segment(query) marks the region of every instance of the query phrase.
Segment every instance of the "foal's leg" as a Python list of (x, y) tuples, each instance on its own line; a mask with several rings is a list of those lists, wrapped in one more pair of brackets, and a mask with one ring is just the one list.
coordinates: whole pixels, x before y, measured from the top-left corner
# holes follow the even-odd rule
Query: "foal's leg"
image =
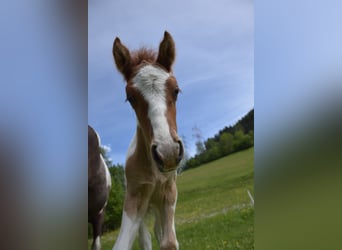
[(148, 229), (145, 224), (143, 220), (140, 225), (139, 232), (139, 244), (141, 249), (144, 250), (152, 250), (151, 234), (150, 234)]
[(160, 214), (160, 210), (158, 209), (154, 209), (154, 211), (153, 211), (155, 216), (154, 231), (155, 236), (159, 245), (161, 244), (162, 236), (162, 230)]
[(113, 250), (130, 250), (136, 237), (137, 232), (141, 222), (142, 218), (140, 218), (136, 215), (130, 215), (130, 216), (124, 211), (123, 211), (121, 227), (119, 235), (113, 248)]
[(176, 183), (172, 182), (169, 187), (165, 194), (165, 198), (163, 203), (161, 207), (160, 208), (160, 215), (162, 231), (162, 238), (161, 242), (160, 247), (161, 250), (178, 250), (178, 242), (176, 236), (174, 218), (177, 198), (177, 194)]
[(176, 203), (172, 204), (165, 204), (163, 208), (163, 212), (161, 213), (162, 231), (163, 231), (162, 240), (160, 245), (160, 249), (163, 250), (178, 250), (178, 242), (176, 236), (174, 219), (175, 209)]
[(92, 223), (93, 227), (93, 237), (92, 250), (100, 250), (101, 248), (101, 243), (100, 238), (102, 230), (102, 226), (104, 217), (104, 213), (102, 210), (98, 215), (95, 221), (95, 222)]
[(123, 212), (122, 221), (120, 232), (116, 242), (112, 250), (130, 250), (136, 237), (138, 231), (141, 224), (146, 213), (148, 208), (148, 204), (151, 192), (151, 190), (148, 190), (147, 195), (140, 192), (131, 195), (128, 191), (125, 200), (124, 208)]

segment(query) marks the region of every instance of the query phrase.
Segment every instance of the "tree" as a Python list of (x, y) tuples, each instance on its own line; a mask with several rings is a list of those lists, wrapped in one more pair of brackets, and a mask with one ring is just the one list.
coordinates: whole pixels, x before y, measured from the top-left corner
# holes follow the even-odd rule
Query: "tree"
[(192, 129), (195, 140), (196, 150), (196, 155), (187, 160), (184, 168), (182, 169), (184, 170), (196, 167), (200, 165), (227, 155), (231, 153), (236, 152), (240, 150), (246, 149), (254, 145), (254, 108), (250, 112), (241, 119), (233, 126), (225, 127), (221, 130), (213, 137), (203, 141), (202, 133), (198, 127), (196, 126)]
[(104, 225), (103, 230), (104, 232), (116, 229), (120, 227), (121, 221), (122, 212), (124, 196), (124, 170), (123, 166), (119, 165), (112, 165), (109, 169), (111, 176), (112, 184), (107, 205), (105, 212)]
[(239, 130), (234, 133), (234, 140), (233, 145), (234, 151), (237, 151), (249, 148), (250, 147), (253, 145), (253, 141), (251, 135), (249, 134), (244, 134), (242, 130)]
[(221, 152), (221, 156), (224, 156), (230, 154), (233, 150), (233, 142), (234, 138), (233, 138), (232, 134), (228, 133), (222, 133), (219, 138), (219, 145)]
[(206, 140), (204, 144), (205, 144), (205, 146), (206, 150), (210, 150), (214, 147), (215, 147), (217, 143), (215, 139), (213, 138), (209, 138), (208, 140), (207, 138), (207, 142)]
[(208, 161), (212, 161), (217, 159), (221, 157), (221, 154), (219, 145), (217, 143), (208, 150), (207, 151), (207, 156), (208, 154), (207, 159)]

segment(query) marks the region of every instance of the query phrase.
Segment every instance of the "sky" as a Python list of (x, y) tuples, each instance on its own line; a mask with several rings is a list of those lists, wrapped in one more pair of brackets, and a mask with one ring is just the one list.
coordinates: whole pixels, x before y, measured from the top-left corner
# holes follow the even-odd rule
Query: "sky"
[[(86, 235), (87, 181), (87, 121), (99, 131), (103, 142), (111, 150), (110, 155), (114, 163), (124, 161), (127, 148), (135, 129), (135, 115), (125, 100), (124, 82), (114, 66), (111, 50), (113, 40), (117, 35), (131, 49), (144, 44), (157, 48), (165, 29), (173, 35), (178, 49), (174, 72), (183, 91), (178, 100), (178, 124), (180, 134), (185, 136), (193, 153), (192, 127), (196, 125), (203, 131), (203, 137), (211, 136), (226, 125), (230, 125), (254, 106), (256, 111), (255, 120), (255, 187), (259, 194), (265, 180), (260, 173), (262, 169), (269, 171), (263, 158), (274, 157), (271, 150), (279, 152), (272, 141), (284, 145), (284, 136), (294, 147), (301, 140), (314, 120), (321, 129), (316, 133), (326, 136), (326, 114), (333, 113), (332, 125), (339, 117), (333, 112), (341, 112), (342, 88), (342, 34), (340, 26), (342, 22), (342, 2), (336, 0), (314, 1), (305, 0), (299, 1), (291, 0), (279, 2), (266, 0), (253, 1), (184, 1), (180, 2), (142, 1), (90, 1), (88, 14), (83, 2), (69, 1), (3, 1), (0, 10), (1, 41), (0, 46), (0, 86), (0, 150), (15, 152), (14, 163), (0, 160), (0, 183), (7, 196), (16, 201), (13, 207), (0, 212), (10, 219), (15, 232), (20, 228), (31, 234), (28, 238), (26, 233), (6, 238), (29, 244), (16, 249), (66, 249), (72, 245), (72, 239), (87, 244), (84, 238), (70, 237), (76, 231)], [(282, 249), (289, 245), (298, 246), (298, 237), (303, 231), (312, 232), (310, 240), (302, 243), (316, 249), (326, 242), (331, 246), (339, 246), (339, 228), (332, 227), (322, 238), (320, 227), (316, 227), (319, 216), (324, 214), (322, 223), (336, 225), (336, 211), (341, 211), (341, 205), (335, 197), (339, 197), (341, 161), (332, 162), (331, 153), (318, 161), (324, 166), (315, 167), (318, 178), (298, 182), (298, 178), (288, 179), (293, 175), (312, 178), (312, 166), (303, 166), (302, 161), (286, 166), (291, 172), (280, 176), (278, 184), (287, 186), (282, 189), (277, 188), (278, 182), (272, 174), (284, 167), (284, 163), (268, 165), (276, 170), (265, 176), (275, 184), (266, 188), (272, 192), (272, 196), (260, 197), (257, 208), (258, 249)], [(293, 219), (277, 225), (262, 215), (279, 216), (272, 221), (287, 219), (295, 207)], [(278, 241), (283, 238), (275, 233), (285, 231), (288, 236), (277, 245), (269, 240), (271, 236)], [(299, 222), (305, 227), (294, 231), (292, 225)], [(286, 190), (285, 195), (273, 195), (276, 190)], [(340, 134), (331, 140), (342, 141)], [(323, 204), (324, 208), (319, 206), (314, 209), (312, 204)], [(253, 8), (255, 15), (255, 31), (253, 27)], [(310, 142), (314, 144), (317, 136), (313, 136)], [(323, 153), (326, 145), (319, 144)], [(301, 196), (289, 195), (288, 190)], [(89, 62), (86, 57), (89, 44)], [(341, 131), (340, 122), (335, 130)], [(338, 166), (338, 171), (328, 165)], [(315, 198), (325, 197), (323, 202)], [(319, 195), (311, 190), (319, 190)], [(305, 186), (293, 186), (301, 183)], [(255, 77), (253, 86), (253, 70)]]
[(88, 123), (97, 130), (101, 138), (101, 142), (108, 150), (108, 155), (114, 163), (124, 163), (127, 149), (136, 128), (136, 120), (135, 115), (129, 104), (124, 102), (125, 98), (125, 83), (122, 77), (115, 67), (112, 52), (113, 41), (117, 36), (131, 50), (144, 46), (157, 49), (166, 29), (175, 39), (176, 48), (176, 60), (173, 68), (175, 76), (182, 91), (177, 102), (177, 112), (178, 134), (184, 137), (189, 155), (195, 155), (195, 139), (193, 135), (193, 127), (199, 128), (204, 139), (214, 136), (218, 131), (226, 126), (232, 125), (254, 107), (254, 15), (253, 2), (245, 0), (223, 1), (153, 1), (89, 1), (88, 12)]

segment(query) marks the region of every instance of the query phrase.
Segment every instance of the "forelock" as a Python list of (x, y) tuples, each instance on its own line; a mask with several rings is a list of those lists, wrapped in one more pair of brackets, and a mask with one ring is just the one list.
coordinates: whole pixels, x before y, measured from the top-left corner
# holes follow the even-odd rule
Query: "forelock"
[(144, 47), (143, 47), (138, 50), (132, 52), (131, 55), (131, 65), (132, 67), (136, 67), (143, 63), (144, 61), (150, 63), (154, 63), (156, 60), (157, 56), (157, 52), (151, 49)]

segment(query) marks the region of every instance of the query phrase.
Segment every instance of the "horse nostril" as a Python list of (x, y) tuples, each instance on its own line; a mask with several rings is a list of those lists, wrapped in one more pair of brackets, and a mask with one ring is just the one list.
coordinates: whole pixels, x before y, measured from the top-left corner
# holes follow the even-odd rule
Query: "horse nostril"
[(182, 143), (179, 139), (178, 143), (179, 145), (179, 153), (177, 159), (177, 164), (182, 160), (184, 153), (184, 148)]
[(163, 160), (159, 153), (158, 153), (157, 149), (157, 145), (153, 144), (155, 145), (152, 145), (152, 155), (154, 160), (161, 166), (163, 166)]

